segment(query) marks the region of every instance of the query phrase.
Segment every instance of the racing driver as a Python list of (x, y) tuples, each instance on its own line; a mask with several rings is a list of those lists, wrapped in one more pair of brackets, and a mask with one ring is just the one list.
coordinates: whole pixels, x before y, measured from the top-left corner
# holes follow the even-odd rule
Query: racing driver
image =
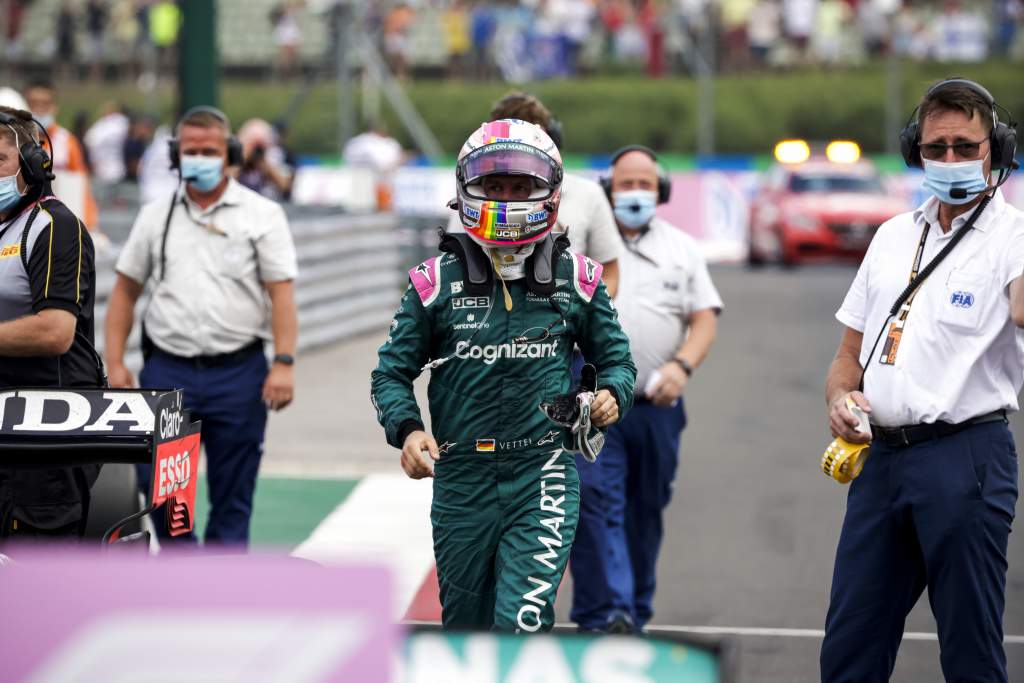
[[(631, 405), (636, 372), (627, 340), (601, 278), (601, 264), (567, 249), (566, 239), (550, 233), (556, 222), (563, 170), (559, 152), (547, 134), (536, 125), (512, 118), (483, 124), (462, 146), (456, 167), (457, 195), (451, 206), (459, 211), (466, 233), (442, 235), (439, 254), (410, 270), (410, 280), (372, 374), (372, 398), (389, 444), (402, 450), (401, 465), (410, 478), (434, 477), (431, 518), (444, 628), (545, 632), (553, 626), (555, 596), (569, 556), (579, 513), (579, 483), (573, 454), (562, 446), (573, 441), (567, 428), (548, 420), (539, 405), (570, 394), (570, 362), (575, 342), (597, 369), (590, 416), (594, 427), (603, 428), (619, 419)], [(413, 380), (425, 369), (431, 370), (428, 394), (433, 435), (426, 431), (413, 391)]]

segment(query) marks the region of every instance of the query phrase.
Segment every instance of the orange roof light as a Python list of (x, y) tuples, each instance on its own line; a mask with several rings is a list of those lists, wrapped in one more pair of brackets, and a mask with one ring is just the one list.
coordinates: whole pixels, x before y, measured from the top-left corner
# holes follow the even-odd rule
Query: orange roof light
[(859, 145), (855, 142), (847, 140), (834, 140), (827, 145), (826, 150), (826, 156), (831, 162), (847, 164), (856, 162), (860, 159), (861, 153)]
[(774, 151), (775, 159), (781, 163), (786, 164), (792, 164), (801, 163), (807, 160), (810, 156), (810, 148), (806, 141), (802, 140), (783, 140), (776, 144)]

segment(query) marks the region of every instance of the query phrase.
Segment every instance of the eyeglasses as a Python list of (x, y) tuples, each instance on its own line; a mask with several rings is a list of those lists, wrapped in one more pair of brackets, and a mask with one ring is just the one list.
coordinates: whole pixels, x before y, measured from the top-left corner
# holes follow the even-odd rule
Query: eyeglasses
[(980, 147), (986, 140), (976, 142), (966, 141), (956, 142), (952, 144), (938, 143), (924, 143), (920, 145), (921, 156), (926, 159), (933, 160), (939, 160), (946, 156), (947, 150), (952, 149), (956, 157), (969, 160), (976, 159), (980, 152)]

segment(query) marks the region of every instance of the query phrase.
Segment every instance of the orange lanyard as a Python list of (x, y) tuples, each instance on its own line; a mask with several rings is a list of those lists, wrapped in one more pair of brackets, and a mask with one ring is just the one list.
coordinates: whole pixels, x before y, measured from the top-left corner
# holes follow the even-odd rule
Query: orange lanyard
[[(902, 305), (896, 319), (891, 323), (889, 331), (879, 359), (880, 364), (894, 364), (902, 334), (912, 303), (920, 286), (919, 284)], [(930, 225), (926, 223), (919, 242), (909, 278), (909, 283), (913, 282), (917, 276), (920, 268)]]

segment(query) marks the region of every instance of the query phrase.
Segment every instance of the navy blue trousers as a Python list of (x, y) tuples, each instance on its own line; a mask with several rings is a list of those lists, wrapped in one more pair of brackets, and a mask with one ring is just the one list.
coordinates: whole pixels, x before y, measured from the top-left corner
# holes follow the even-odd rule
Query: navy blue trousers
[(651, 620), (656, 577), (656, 564), (663, 534), (662, 512), (670, 500), (677, 467), (681, 432), (687, 423), (684, 406), (682, 401), (674, 407), (658, 407), (648, 403), (636, 404), (623, 420), (609, 427), (606, 443), (595, 464), (576, 456), (581, 485), (581, 504), (580, 517), (570, 559), (574, 590), (571, 617), (581, 628), (599, 630), (605, 627), (611, 614), (620, 610), (629, 614), (639, 628)]
[(1006, 682), (1007, 678), (1002, 626), (1008, 542), (1018, 491), (1018, 462), (1012, 436), (1004, 421), (976, 425), (949, 436), (898, 449), (874, 443), (861, 475), (851, 483), (844, 522), (838, 545), (820, 664), (823, 683), (888, 681), (894, 667), (906, 617), (926, 587), (937, 626), (943, 674), (948, 682)]
[[(148, 357), (140, 375), (140, 385), (145, 388), (172, 388), (184, 390), (184, 405), (191, 413), (192, 420), (202, 420), (201, 440), (205, 451), (210, 510), (204, 538), (206, 545), (220, 544), (242, 548), (248, 545), (250, 517), (267, 421), (267, 408), (262, 399), (262, 388), (268, 372), (267, 361), (261, 350), (224, 365), (199, 367), (193, 362), (167, 355), (157, 350)], [(139, 479), (148, 495), (151, 482), (151, 465), (139, 465)], [(159, 536), (167, 538), (165, 517), (160, 510), (153, 518)], [(196, 541), (190, 534), (175, 540)]]

